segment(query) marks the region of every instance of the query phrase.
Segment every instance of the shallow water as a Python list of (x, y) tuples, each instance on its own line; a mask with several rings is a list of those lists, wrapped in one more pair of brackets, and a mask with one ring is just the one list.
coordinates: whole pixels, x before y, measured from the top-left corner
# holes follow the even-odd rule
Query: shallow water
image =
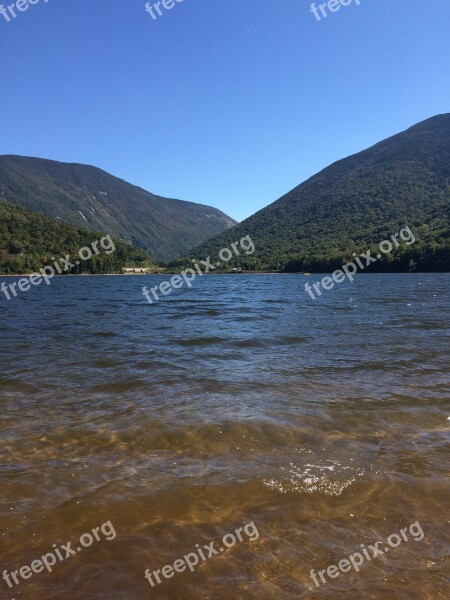
[[(115, 540), (101, 539), (90, 547), (11, 588), (0, 578), (0, 599), (99, 598), (229, 599), (359, 598), (416, 600), (447, 598), (449, 567), (449, 509), (450, 389), (448, 308), (450, 279), (448, 275), (360, 275), (353, 285), (341, 284), (314, 303), (304, 291), (305, 275), (211, 276), (196, 280), (192, 289), (176, 290), (159, 304), (150, 306), (141, 294), (142, 285), (157, 285), (165, 277), (62, 277), (8, 302), (2, 298), (0, 389), (0, 570), (14, 571), (71, 540), (110, 520), (116, 532)], [(143, 574), (160, 568), (240, 527), (254, 521), (260, 538), (241, 542), (199, 564), (194, 572), (177, 573), (152, 589)], [(309, 570), (321, 570), (380, 540), (418, 521), (425, 535), (420, 541), (411, 537), (386, 553), (316, 587)]]

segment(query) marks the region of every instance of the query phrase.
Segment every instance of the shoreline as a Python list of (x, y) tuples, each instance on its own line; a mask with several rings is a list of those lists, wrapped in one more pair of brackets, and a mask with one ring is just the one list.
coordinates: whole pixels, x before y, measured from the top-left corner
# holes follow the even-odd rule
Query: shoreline
[[(163, 273), (104, 273), (94, 274), (90, 273), (72, 274), (61, 274), (55, 275), (55, 278), (70, 277), (70, 278), (87, 277), (133, 277), (166, 276), (180, 275), (179, 272), (168, 271)], [(232, 273), (207, 273), (203, 275), (214, 276), (232, 275), (236, 276), (247, 275), (296, 275), (310, 277), (308, 276), (330, 275), (330, 272), (323, 271), (321, 272), (307, 272), (309, 273), (297, 272), (255, 271), (245, 271), (247, 272)], [(357, 273), (360, 275), (391, 274), (404, 275), (444, 274), (450, 274), (450, 271), (362, 271)], [(33, 273), (25, 274), (6, 274), (0, 275), (0, 280), (3, 278), (29, 278)]]

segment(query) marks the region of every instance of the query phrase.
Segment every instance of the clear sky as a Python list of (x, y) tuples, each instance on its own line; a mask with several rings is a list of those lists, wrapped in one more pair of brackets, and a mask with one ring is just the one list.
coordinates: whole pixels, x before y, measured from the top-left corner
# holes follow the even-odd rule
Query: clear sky
[(209, 204), (240, 220), (262, 208), (327, 165), (436, 114), (449, 112), (450, 86), (450, 0), (359, 0), (318, 21), (310, 11), (311, 0), (184, 0), (155, 20), (145, 11), (143, 0), (41, 0), (8, 22), (0, 13), (0, 107), (1, 113), (0, 154), (19, 154), (94, 165), (157, 194)]

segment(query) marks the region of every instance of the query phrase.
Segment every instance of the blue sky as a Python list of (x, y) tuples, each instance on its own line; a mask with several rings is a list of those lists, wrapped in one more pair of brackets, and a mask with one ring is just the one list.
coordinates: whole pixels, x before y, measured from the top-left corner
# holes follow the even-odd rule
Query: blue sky
[(449, 110), (450, 85), (449, 0), (360, 0), (360, 7), (354, 2), (318, 22), (310, 11), (310, 0), (185, 0), (154, 21), (144, 8), (146, 0), (42, 0), (9, 22), (0, 15), (0, 107), (1, 113), (0, 154), (20, 154), (95, 165), (157, 194), (214, 205), (239, 221), (259, 210), (330, 163), (365, 148), (424, 119)]

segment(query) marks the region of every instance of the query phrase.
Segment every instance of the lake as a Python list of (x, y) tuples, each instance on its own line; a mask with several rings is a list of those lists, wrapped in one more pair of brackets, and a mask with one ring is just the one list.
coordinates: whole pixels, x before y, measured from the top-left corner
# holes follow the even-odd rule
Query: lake
[[(1, 571), (14, 572), (70, 541), (78, 548), (80, 536), (109, 521), (117, 535), (102, 538), (42, 572), (24, 570), (27, 576), (0, 580), (0, 599), (95, 598), (137, 600), (153, 597), (175, 600), (240, 598), (270, 600), (347, 598), (424, 600), (448, 597), (450, 399), (449, 274), (358, 275), (354, 283), (341, 284), (314, 301), (304, 292), (305, 281), (316, 282), (320, 276), (242, 274), (204, 277), (150, 306), (142, 295), (141, 287), (158, 285), (165, 276), (60, 277), (7, 303), (2, 295), (0, 399), (0, 531)], [(247, 536), (189, 569), (176, 571), (152, 587), (143, 572), (159, 570), (208, 544), (253, 522), (259, 536)], [(379, 541), (384, 552), (347, 572), (322, 571)]]

